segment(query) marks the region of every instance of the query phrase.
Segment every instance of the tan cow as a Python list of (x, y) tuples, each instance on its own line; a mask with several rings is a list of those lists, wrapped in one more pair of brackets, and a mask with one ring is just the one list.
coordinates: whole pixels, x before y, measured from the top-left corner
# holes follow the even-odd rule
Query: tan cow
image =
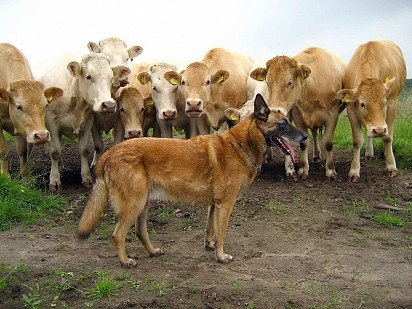
[(152, 95), (152, 91), (151, 84), (147, 82), (144, 85), (139, 79), (140, 73), (149, 72), (152, 64), (146, 63), (140, 64), (133, 64), (131, 67), (131, 73), (129, 77), (130, 87), (136, 88), (142, 95), (145, 107), (145, 111), (143, 119), (143, 136), (148, 136), (148, 130), (153, 127), (153, 137), (161, 137), (161, 132), (156, 120), (156, 111), (153, 100)]
[(114, 75), (118, 75), (121, 79), (126, 77), (130, 72), (129, 68), (122, 66), (111, 68), (108, 58), (104, 55), (99, 53), (89, 53), (84, 56), (80, 62), (72, 61), (67, 66), (67, 59), (61, 59), (60, 63), (51, 63), (51, 67), (44, 66), (44, 71), (40, 78), (46, 85), (49, 83), (59, 86), (64, 89), (64, 95), (51, 104), (47, 111), (46, 118), (46, 123), (51, 135), (51, 140), (49, 143), (49, 147), (52, 163), (49, 188), (53, 190), (61, 186), (59, 167), (59, 161), (61, 161), (61, 142), (60, 140), (62, 135), (72, 138), (78, 138), (78, 144), (81, 161), (81, 171), (82, 181), (85, 186), (90, 186), (92, 178), (88, 164), (88, 140), (92, 127), (95, 114), (104, 113), (110, 114), (114, 112), (116, 108), (116, 103), (111, 96), (111, 89)]
[(352, 57), (345, 74), (344, 83), (344, 89), (338, 92), (337, 97), (347, 103), (347, 113), (351, 124), (353, 139), (353, 158), (348, 178), (350, 182), (358, 182), (360, 178), (360, 149), (363, 143), (362, 127), (366, 128), (368, 140), (365, 157), (374, 157), (372, 138), (381, 137), (384, 144), (386, 160), (386, 168), (389, 177), (394, 177), (398, 174), (392, 148), (393, 136), (393, 128), (398, 106), (397, 98), (403, 87), (406, 77), (406, 67), (401, 49), (391, 41), (383, 40), (368, 42), (359, 46)]
[(0, 140), (0, 159), (1, 173), (9, 175), (7, 162), (8, 146), (3, 134), (3, 129), (9, 133), (16, 136), (16, 146), (19, 157), (20, 165), (20, 173), (23, 177), (27, 176), (27, 157), (30, 153), (33, 144), (42, 144), (50, 140), (50, 134), (45, 125), (45, 111), (48, 104), (46, 98), (54, 97), (58, 97), (62, 95), (62, 90), (54, 87), (45, 90), (42, 83), (35, 81), (29, 64), (22, 52), (12, 45), (3, 42), (0, 46)]
[[(306, 49), (294, 57), (278, 56), (266, 62), (266, 68), (255, 69), (250, 75), (257, 80), (266, 80), (269, 92), (269, 107), (285, 115), (290, 114), (297, 127), (307, 132), (307, 128), (312, 131), (314, 142), (314, 156), (315, 162), (321, 159), (321, 153), (318, 140), (318, 131), (324, 127), (323, 147), (326, 151), (326, 177), (333, 180), (336, 176), (333, 158), (333, 139), (338, 117), (340, 100), (335, 99), (336, 93), (341, 89), (346, 65), (340, 57), (333, 53), (317, 47), (312, 47)], [(301, 160), (301, 166), (296, 177), (293, 162), (293, 157), (288, 156), (285, 165), (287, 175), (295, 178), (307, 179), (309, 170), (308, 153), (309, 140), (305, 140), (301, 144), (302, 155)]]
[[(197, 125), (200, 134), (208, 134), (210, 125), (207, 122), (208, 117), (200, 117), (205, 108), (211, 103), (220, 104), (219, 102), (224, 102), (228, 104), (224, 107), (230, 107), (239, 108), (245, 103), (247, 98), (246, 83), (247, 78), (253, 63), (251, 59), (242, 55), (228, 51), (222, 48), (214, 48), (206, 53), (202, 61), (191, 63), (182, 74), (172, 71), (166, 73), (165, 78), (172, 84), (179, 84), (180, 99), (185, 106), (185, 110), (188, 116), (194, 118), (198, 118)], [(216, 117), (219, 119), (224, 119), (224, 108), (215, 108), (208, 113), (221, 113)]]

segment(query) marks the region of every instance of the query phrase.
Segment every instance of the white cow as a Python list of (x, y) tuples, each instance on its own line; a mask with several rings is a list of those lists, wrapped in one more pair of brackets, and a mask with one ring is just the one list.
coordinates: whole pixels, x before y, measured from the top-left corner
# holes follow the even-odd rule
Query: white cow
[(94, 113), (110, 113), (114, 111), (117, 103), (111, 98), (111, 89), (114, 75), (124, 78), (131, 72), (127, 67), (119, 66), (111, 68), (108, 58), (104, 55), (99, 53), (89, 53), (84, 56), (80, 62), (73, 61), (68, 64), (67, 57), (61, 59), (58, 63), (54, 63), (49, 67), (44, 67), (45, 71), (38, 78), (46, 85), (55, 85), (63, 89), (64, 93), (62, 97), (56, 100), (52, 100), (46, 113), (46, 124), (51, 136), (49, 147), (52, 163), (49, 188), (52, 190), (58, 189), (61, 185), (58, 162), (61, 161), (61, 136), (64, 135), (70, 138), (78, 138), (78, 145), (81, 158), (81, 171), (82, 181), (85, 186), (90, 186), (92, 180), (87, 158), (89, 153), (88, 144), (88, 139), (94, 120)]

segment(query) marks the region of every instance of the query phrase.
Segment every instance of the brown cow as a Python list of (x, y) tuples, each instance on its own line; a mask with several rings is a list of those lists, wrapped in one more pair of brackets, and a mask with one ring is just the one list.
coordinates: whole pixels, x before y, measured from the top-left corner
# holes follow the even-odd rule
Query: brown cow
[(386, 168), (389, 177), (396, 177), (397, 169), (392, 147), (394, 122), (398, 106), (397, 98), (403, 87), (406, 77), (406, 67), (401, 49), (391, 41), (383, 40), (368, 42), (359, 46), (352, 57), (345, 74), (344, 81), (344, 89), (338, 92), (337, 97), (348, 103), (347, 108), (348, 117), (351, 124), (354, 150), (352, 163), (348, 177), (350, 182), (358, 182), (360, 178), (360, 149), (363, 143), (362, 127), (366, 128), (368, 139), (365, 156), (373, 158), (373, 149), (372, 138), (381, 137), (384, 143), (386, 160)]
[(16, 136), (16, 146), (19, 157), (20, 165), (20, 173), (23, 177), (27, 176), (27, 157), (30, 153), (33, 144), (41, 144), (50, 140), (50, 135), (45, 125), (45, 110), (48, 103), (46, 99), (52, 97), (59, 98), (62, 94), (62, 90), (54, 87), (45, 90), (42, 83), (35, 81), (29, 64), (22, 52), (12, 45), (3, 42), (0, 46), (0, 96), (1, 100), (0, 105), (0, 157), (1, 173), (8, 175), (7, 157), (8, 151), (8, 146), (3, 134), (3, 129), (9, 133)]
[[(338, 118), (340, 101), (335, 98), (336, 94), (341, 88), (346, 65), (340, 57), (333, 53), (317, 47), (312, 47), (306, 49), (294, 57), (278, 56), (268, 61), (265, 68), (257, 68), (250, 75), (257, 80), (266, 80), (269, 92), (269, 107), (285, 115), (290, 114), (297, 127), (307, 132), (307, 128), (311, 130), (314, 138), (314, 161), (320, 160), (321, 154), (318, 139), (318, 130), (325, 126), (325, 133), (323, 139), (323, 147), (326, 151), (326, 177), (333, 180), (336, 176), (333, 158), (333, 138)], [(296, 177), (293, 162), (293, 157), (287, 156), (285, 164), (286, 171), (288, 176), (293, 176), (295, 180), (299, 178), (304, 179), (308, 177), (309, 166), (308, 157), (308, 147), (309, 141), (305, 140), (301, 144), (302, 153), (301, 160), (301, 166)]]
[[(214, 48), (206, 53), (202, 61), (191, 63), (182, 74), (172, 71), (165, 73), (165, 78), (172, 84), (179, 84), (179, 89), (181, 100), (185, 106), (185, 110), (189, 117), (200, 117), (197, 121), (199, 134), (208, 134), (210, 125), (207, 122), (208, 117), (201, 117), (202, 112), (210, 103), (223, 102), (227, 103), (226, 107), (240, 108), (245, 103), (247, 98), (246, 83), (247, 78), (253, 63), (251, 59), (242, 55), (228, 51), (222, 48)], [(216, 118), (224, 119), (224, 108), (214, 110), (220, 113)], [(212, 109), (209, 113), (213, 113)]]

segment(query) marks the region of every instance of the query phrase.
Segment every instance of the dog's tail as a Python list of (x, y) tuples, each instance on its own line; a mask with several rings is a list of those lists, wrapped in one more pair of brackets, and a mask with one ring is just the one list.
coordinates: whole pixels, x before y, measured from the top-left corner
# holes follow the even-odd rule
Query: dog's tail
[(107, 207), (109, 203), (108, 189), (103, 179), (97, 179), (92, 191), (88, 200), (80, 221), (78, 227), (77, 234), (80, 239), (85, 239), (89, 237), (89, 236), (96, 226), (104, 211)]

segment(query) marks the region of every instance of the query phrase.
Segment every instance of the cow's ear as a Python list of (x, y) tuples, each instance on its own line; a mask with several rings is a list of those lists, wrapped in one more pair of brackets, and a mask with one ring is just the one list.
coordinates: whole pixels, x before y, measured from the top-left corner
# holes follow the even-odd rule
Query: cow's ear
[(125, 78), (131, 73), (130, 69), (124, 66), (120, 65), (121, 66), (117, 66), (113, 68), (112, 67), (113, 72), (113, 76), (115, 80), (121, 80)]
[(384, 85), (386, 89), (387, 95), (391, 94), (390, 93), (390, 91), (392, 87), (393, 86), (396, 79), (396, 77), (394, 77), (391, 79), (390, 79), (387, 77), (385, 81)]
[(143, 52), (143, 48), (140, 46), (132, 46), (132, 47), (128, 49), (128, 54), (130, 59), (132, 60)]
[(49, 87), (51, 88), (47, 88), (44, 92), (46, 98), (48, 102), (50, 102), (59, 98), (63, 95), (63, 91), (61, 88), (55, 87)]
[(100, 48), (99, 47), (96, 43), (92, 42), (89, 42), (87, 45), (88, 48), (91, 52), (98, 53), (100, 52)]
[(145, 85), (150, 82), (150, 76), (148, 72), (142, 72), (138, 74), (137, 78), (142, 85)]
[(267, 73), (267, 69), (263, 68), (257, 68), (250, 73), (250, 77), (258, 81), (264, 81), (266, 79)]
[(221, 84), (229, 78), (229, 72), (225, 70), (220, 70), (214, 74), (211, 79), (211, 83), (214, 84)]
[(154, 106), (154, 102), (152, 97), (151, 96), (149, 97), (144, 98), (143, 103), (144, 101), (144, 107), (147, 112), (150, 113), (152, 109)]
[(267, 121), (269, 116), (270, 110), (261, 94), (258, 93), (255, 98), (254, 105), (254, 118), (259, 120), (266, 121)]
[(75, 77), (77, 77), (81, 75), (81, 67), (79, 63), (75, 61), (71, 62), (67, 65), (67, 68), (72, 76)]
[(340, 100), (345, 103), (352, 103), (356, 101), (357, 99), (356, 93), (355, 89), (343, 89), (339, 91), (336, 96), (336, 99)]
[(299, 76), (303, 78), (301, 79), (306, 79), (308, 76), (309, 78), (309, 76), (311, 72), (310, 68), (305, 65), (299, 65), (298, 69), (297, 70)]
[(169, 71), (164, 74), (164, 78), (171, 84), (174, 85), (179, 85), (181, 81), (181, 75), (174, 71)]
[(225, 110), (224, 113), (227, 118), (228, 119), (234, 121), (239, 121), (240, 119), (240, 111), (237, 109), (233, 108), (229, 108)]
[(11, 95), (6, 89), (2, 88), (0, 88), (0, 99), (7, 101), (8, 101)]

